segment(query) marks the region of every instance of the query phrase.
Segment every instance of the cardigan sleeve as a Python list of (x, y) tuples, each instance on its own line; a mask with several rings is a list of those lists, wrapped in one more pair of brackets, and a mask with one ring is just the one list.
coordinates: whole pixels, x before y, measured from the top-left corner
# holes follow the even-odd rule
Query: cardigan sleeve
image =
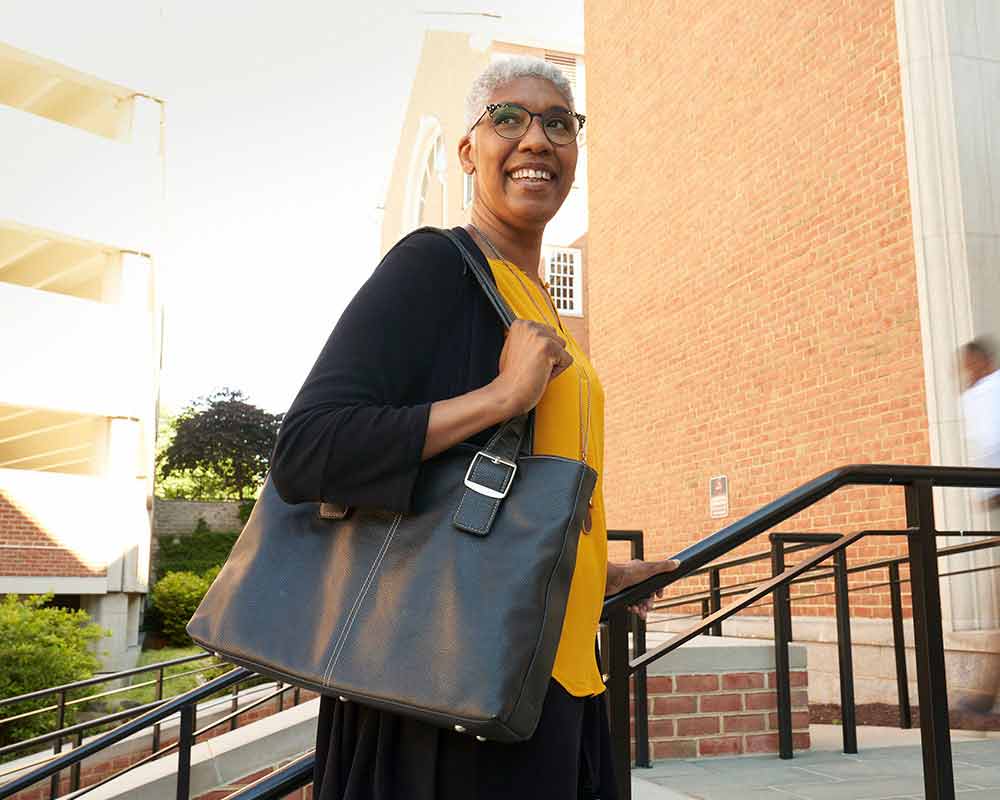
[(408, 512), (425, 441), (431, 402), (406, 403), (407, 399), (420, 395), (430, 375), (447, 320), (457, 314), (465, 279), (463, 261), (453, 246), (442, 236), (418, 232), (391, 250), (343, 313), (283, 421), (271, 461), (271, 478), (280, 496), (289, 503), (312, 501), (336, 502), (358, 507)]

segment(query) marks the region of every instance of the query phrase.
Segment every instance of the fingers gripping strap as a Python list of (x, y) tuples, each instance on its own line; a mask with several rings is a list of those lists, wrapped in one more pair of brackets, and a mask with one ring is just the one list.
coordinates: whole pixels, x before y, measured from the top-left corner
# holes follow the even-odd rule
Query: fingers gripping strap
[[(480, 287), (496, 311), (504, 325), (508, 328), (517, 318), (500, 294), (492, 277), (478, 259), (474, 257), (462, 240), (452, 230), (436, 228), (430, 226), (419, 229), (413, 233), (423, 231), (443, 235), (457, 248), (465, 263), (467, 269), (472, 273)], [(533, 438), (534, 410), (526, 414), (526, 421), (522, 437), (521, 450), (526, 453), (533, 453)]]
[[(505, 497), (510, 490), (517, 470), (516, 461), (520, 452), (532, 452), (533, 426), (533, 411), (511, 419), (501, 427), (483, 450), (477, 453), (470, 464), (465, 482), (466, 488), (453, 519), (454, 525), (461, 530), (481, 536), (487, 535)], [(467, 268), (472, 274), (505, 326), (509, 328), (517, 318), (499, 292), (490, 274), (456, 234), (451, 230), (428, 227), (420, 230), (444, 235), (458, 250)]]

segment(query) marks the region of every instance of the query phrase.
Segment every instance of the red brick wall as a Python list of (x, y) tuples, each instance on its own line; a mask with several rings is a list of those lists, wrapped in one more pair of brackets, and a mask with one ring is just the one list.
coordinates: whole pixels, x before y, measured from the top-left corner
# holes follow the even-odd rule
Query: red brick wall
[[(777, 696), (774, 672), (740, 672), (717, 674), (650, 676), (647, 683), (650, 751), (654, 759), (761, 753), (778, 752)], [(807, 750), (810, 746), (808, 699), (807, 693), (808, 673), (804, 670), (790, 672), (792, 708), (793, 748)]]
[[(928, 463), (929, 449), (893, 0), (858, 3), (849, 0), (660, 2), (632, 3), (627, 14), (614, 4), (586, 0), (590, 213), (588, 280), (590, 350), (607, 392), (606, 494), (610, 528), (644, 528), (649, 556), (668, 555), (832, 468), (853, 462)], [(782, 527), (787, 530), (845, 531), (904, 526), (901, 490), (865, 488), (840, 492)], [(715, 474), (729, 475), (731, 515), (726, 521), (708, 518), (708, 479)], [(852, 612), (860, 617), (887, 614), (888, 592), (852, 594)], [(900, 539), (872, 539), (850, 551), (854, 562), (902, 552)], [(832, 613), (832, 597), (796, 605), (795, 613)]]
[[(70, 550), (60, 547), (28, 513), (20, 508), (0, 491), (0, 576), (41, 576), (98, 577), (106, 575), (106, 568), (94, 568), (82, 562)], [(53, 498), (53, 502), (58, 502), (58, 498)]]

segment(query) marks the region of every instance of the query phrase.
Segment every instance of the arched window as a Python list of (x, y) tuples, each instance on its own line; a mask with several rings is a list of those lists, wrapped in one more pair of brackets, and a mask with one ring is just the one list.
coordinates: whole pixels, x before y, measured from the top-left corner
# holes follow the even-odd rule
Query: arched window
[(424, 225), (445, 226), (447, 222), (446, 215), (447, 194), (446, 189), (447, 162), (442, 128), (438, 120), (430, 115), (421, 119), (411, 156), (405, 191), (402, 224), (402, 230), (406, 232)]
[(432, 225), (441, 226), (444, 222), (444, 211), (443, 207), (444, 193), (444, 153), (442, 136), (438, 136), (428, 150), (421, 177), (417, 216), (419, 225)]

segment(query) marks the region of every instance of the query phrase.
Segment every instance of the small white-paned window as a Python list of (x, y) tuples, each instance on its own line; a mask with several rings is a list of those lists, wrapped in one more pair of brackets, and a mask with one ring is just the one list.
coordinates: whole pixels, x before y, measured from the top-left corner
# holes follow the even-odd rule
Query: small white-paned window
[(469, 208), (472, 204), (474, 195), (474, 180), (473, 175), (469, 174), (463, 173), (463, 209)]
[(549, 290), (556, 309), (560, 315), (583, 317), (582, 288), (582, 253), (581, 249), (546, 246), (544, 250), (544, 261), (545, 279), (549, 285)]

